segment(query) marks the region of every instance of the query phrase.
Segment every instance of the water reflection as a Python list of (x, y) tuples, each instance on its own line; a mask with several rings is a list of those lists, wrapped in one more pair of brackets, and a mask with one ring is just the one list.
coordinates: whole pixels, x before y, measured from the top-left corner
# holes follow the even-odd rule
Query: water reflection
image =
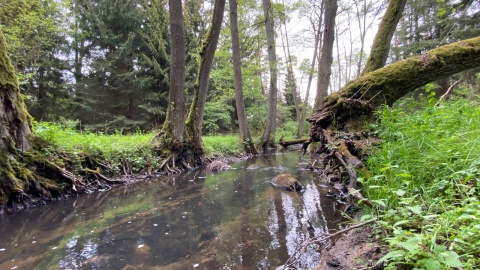
[[(233, 169), (216, 174), (206, 174), (202, 171), (195, 171), (172, 178), (161, 178), (105, 192), (81, 196), (74, 199), (53, 203), (42, 208), (23, 211), (13, 216), (0, 216), (0, 269), (122, 269), (274, 269), (284, 264), (295, 251), (298, 242), (311, 236), (339, 226), (340, 214), (334, 211), (333, 202), (324, 196), (326, 191), (319, 187), (315, 175), (303, 169), (309, 159), (296, 153), (278, 153), (233, 164)], [(296, 176), (305, 188), (303, 193), (287, 192), (272, 188), (269, 182), (273, 176), (280, 173), (290, 173)], [(299, 261), (297, 267), (302, 270), (313, 266), (320, 257), (312, 248)]]

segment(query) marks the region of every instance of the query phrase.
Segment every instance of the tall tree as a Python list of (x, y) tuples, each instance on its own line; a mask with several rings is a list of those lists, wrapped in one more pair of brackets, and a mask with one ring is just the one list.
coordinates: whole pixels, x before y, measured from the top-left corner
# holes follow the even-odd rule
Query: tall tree
[(328, 95), (328, 89), (330, 81), (331, 69), (333, 58), (333, 48), (335, 37), (335, 20), (338, 6), (337, 4), (337, 0), (325, 0), (324, 3), (324, 8), (325, 12), (324, 17), (324, 22), (323, 43), (321, 53), (321, 57), (319, 61), (318, 71), (317, 90), (314, 106), (314, 109), (320, 109), (323, 99)]
[(243, 91), (242, 66), (240, 54), (240, 48), (238, 24), (238, 5), (237, 0), (229, 0), (230, 18), (230, 22), (232, 45), (232, 53), (234, 73), (235, 100), (236, 104), (239, 127), (240, 140), (246, 152), (252, 154), (256, 154), (256, 150), (248, 128), (246, 115), (244, 98)]
[[(360, 45), (359, 58), (357, 62), (357, 70), (356, 77), (360, 76), (361, 68), (363, 61), (365, 41), (367, 31), (374, 23), (377, 16), (383, 8), (376, 7), (375, 2), (377, 1), (369, 0), (371, 1), (363, 0), (359, 0), (361, 1), (356, 1), (354, 5), (355, 9), (355, 18), (358, 24), (359, 35), (360, 39)], [(369, 14), (371, 14), (373, 18), (368, 24), (367, 19)]]
[(390, 46), (391, 41), (397, 25), (402, 15), (404, 8), (406, 4), (407, 0), (390, 0), (386, 11), (383, 17), (373, 43), (372, 48), (365, 67), (363, 71), (362, 70), (362, 75), (366, 74), (384, 66), (388, 57)]
[(309, 21), (313, 30), (314, 42), (314, 50), (312, 58), (310, 62), (310, 67), (308, 68), (302, 64), (301, 69), (304, 73), (308, 74), (308, 79), (306, 93), (303, 103), (300, 120), (298, 122), (297, 137), (300, 138), (303, 133), (303, 128), (306, 117), (306, 112), (309, 106), (308, 105), (312, 83), (316, 68), (316, 62), (318, 59), (318, 53), (319, 49), (322, 45), (322, 31), (323, 27), (324, 5), (323, 0), (319, 2), (315, 1), (311, 1), (311, 3), (305, 6), (302, 13), (307, 14), (303, 16), (305, 16)]
[(152, 129), (160, 129), (166, 118), (166, 112), (169, 104), (168, 97), (170, 85), (170, 54), (171, 50), (170, 41), (169, 12), (166, 7), (168, 0), (142, 0), (141, 2), (145, 11), (145, 21), (142, 28), (139, 30), (142, 42), (145, 45), (141, 47), (142, 56), (138, 63), (142, 68), (143, 72), (138, 76), (145, 93), (139, 106), (145, 111), (145, 117), (147, 122), (145, 126)]
[[(71, 0), (75, 3), (78, 21), (78, 26), (76, 42), (83, 55), (83, 67), (79, 74), (76, 69), (76, 77), (81, 80), (76, 82), (75, 88), (72, 94), (79, 100), (72, 105), (71, 112), (82, 122), (82, 126), (86, 126), (91, 129), (109, 132), (120, 129), (133, 130), (138, 127), (142, 127), (151, 115), (150, 111), (143, 109), (153, 100), (144, 98), (158, 89), (153, 80), (149, 81), (146, 75), (151, 75), (152, 64), (145, 60), (144, 55), (153, 57), (153, 53), (145, 37), (145, 32), (151, 32), (156, 18), (148, 15), (152, 13), (152, 7), (144, 1), (130, 0), (118, 1), (100, 0), (95, 2), (80, 0)], [(148, 35), (153, 39), (157, 38), (160, 33), (165, 33), (165, 29), (155, 29), (159, 34)], [(156, 8), (160, 9), (164, 8), (158, 0), (150, 3), (157, 4)]]
[(30, 140), (32, 120), (25, 107), (22, 96), (20, 93), (18, 81), (12, 64), (7, 54), (7, 47), (5, 37), (4, 38), (2, 27), (0, 27), (0, 155), (4, 158), (8, 158), (9, 154), (19, 150), (23, 152), (31, 148)]
[(284, 0), (281, 6), (280, 22), (280, 26), (279, 26), (284, 54), (286, 61), (286, 67), (287, 71), (285, 81), (285, 90), (284, 95), (286, 104), (289, 108), (292, 115), (293, 120), (299, 121), (300, 115), (300, 104), (301, 100), (297, 92), (297, 82), (295, 77), (295, 73), (293, 69), (294, 63), (294, 57), (290, 51), (290, 47), (287, 24), (289, 14), (291, 11), (287, 10), (288, 8)]
[(14, 201), (20, 201), (25, 197), (24, 188), (26, 182), (30, 176), (25, 173), (20, 173), (18, 166), (22, 153), (32, 148), (32, 131), (31, 133), (32, 119), (26, 109), (19, 87), (18, 81), (12, 64), (7, 54), (7, 46), (1, 25), (0, 28), (0, 205)]
[(28, 1), (23, 0), (19, 1), (7, 1), (0, 6), (0, 22), (4, 27), (4, 34), (9, 45), (9, 51), (17, 73), (21, 80), (20, 89), (27, 98), (28, 106), (32, 114), (36, 119), (49, 121), (55, 119), (56, 112), (59, 111), (57, 117), (63, 113), (60, 106), (56, 106), (62, 99), (66, 92), (64, 85), (63, 73), (67, 67), (65, 58), (66, 38), (63, 28), (66, 18), (61, 12), (63, 7), (61, 2), (50, 0), (43, 1), (37, 0)]
[(194, 155), (194, 158), (202, 162), (204, 154), (204, 150), (203, 143), (201, 138), (202, 134), (202, 126), (206, 100), (207, 96), (209, 78), (214, 56), (218, 41), (222, 24), (226, 0), (215, 0), (211, 24), (207, 34), (206, 34), (200, 56), (200, 64), (199, 69), (194, 87), (194, 94), (186, 122), (188, 135), (191, 141)]
[(311, 66), (308, 70), (308, 80), (306, 93), (301, 113), (301, 116), (299, 120), (299, 124), (297, 132), (297, 138), (301, 137), (303, 133), (303, 126), (306, 118), (307, 104), (309, 98), (311, 85), (312, 82), (315, 69), (315, 64), (317, 59), (318, 49), (321, 37), (321, 21), (318, 25), (317, 30), (315, 34), (315, 44), (314, 49)]
[(275, 44), (275, 33), (274, 22), (272, 16), (272, 9), (270, 0), (263, 0), (263, 6), (264, 14), (265, 26), (267, 41), (267, 48), (270, 71), (270, 87), (268, 96), (267, 119), (266, 124), (261, 140), (261, 146), (264, 151), (271, 145), (275, 145), (276, 119), (277, 95), (278, 90), (277, 87), (277, 66)]
[[(185, 78), (185, 37), (184, 30), (183, 7), (181, 1), (173, 0), (169, 0), (170, 25), (171, 37), (171, 61), (170, 78), (169, 103), (166, 120), (162, 130), (162, 136), (160, 140), (164, 147), (170, 150), (176, 154), (181, 152), (183, 148), (185, 122), (185, 94), (184, 90)], [(177, 157), (172, 157), (173, 161)]]

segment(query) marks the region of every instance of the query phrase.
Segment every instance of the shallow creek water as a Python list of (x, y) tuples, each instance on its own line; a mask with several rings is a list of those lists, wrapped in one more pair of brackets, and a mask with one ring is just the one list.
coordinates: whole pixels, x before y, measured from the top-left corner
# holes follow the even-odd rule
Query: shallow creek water
[[(340, 213), (335, 210), (334, 202), (325, 196), (327, 189), (320, 187), (318, 177), (313, 173), (304, 169), (310, 158), (301, 156), (299, 152), (278, 152), (232, 164), (232, 169), (218, 173), (209, 173), (199, 170), (176, 176), (148, 180), (128, 186), (121, 186), (109, 191), (86, 195), (53, 203), (43, 207), (21, 211), (13, 215), (0, 215), (0, 269), (275, 269), (281, 267), (295, 251), (297, 244), (313, 233), (318, 234), (330, 229), (338, 229), (342, 220)], [(281, 173), (292, 173), (306, 189), (300, 193), (288, 192), (273, 188), (269, 182), (274, 176)], [(312, 249), (306, 252), (297, 263), (297, 269), (308, 269), (318, 262), (320, 255)], [(308, 220), (312, 225), (309, 231)]]

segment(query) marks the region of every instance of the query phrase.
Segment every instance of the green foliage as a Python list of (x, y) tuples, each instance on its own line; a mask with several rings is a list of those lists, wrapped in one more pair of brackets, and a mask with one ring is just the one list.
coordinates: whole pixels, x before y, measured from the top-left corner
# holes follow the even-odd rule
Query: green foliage
[(288, 121), (283, 123), (279, 128), (279, 130), (277, 130), (277, 135), (278, 133), (279, 137), (284, 136), (284, 138), (285, 140), (292, 139), (296, 138), (298, 127), (298, 122), (291, 120)]
[(232, 118), (231, 113), (235, 110), (231, 105), (220, 102), (207, 102), (205, 105), (205, 112), (203, 126), (203, 131), (207, 134), (215, 134), (215, 133), (228, 131), (232, 129)]
[(249, 130), (254, 134), (259, 134), (264, 131), (266, 120), (266, 114), (267, 106), (266, 102), (264, 102), (258, 101), (257, 103), (256, 101), (254, 106), (246, 107), (246, 110), (248, 125)]
[(394, 269), (395, 265), (405, 265), (410, 269), (449, 269), (457, 267), (472, 269), (480, 265), (479, 237), (480, 233), (480, 203), (478, 199), (480, 184), (480, 109), (477, 101), (458, 100), (451, 103), (443, 103), (438, 107), (429, 106), (416, 112), (406, 114), (405, 109), (384, 107), (378, 114), (381, 120), (377, 131), (383, 143), (370, 158), (368, 164), (373, 176), (361, 180), (366, 188), (366, 195), (382, 209), (382, 223), (387, 230), (391, 230), (391, 236), (386, 240), (390, 243), (391, 251), (381, 260), (389, 262), (388, 269)]
[(214, 135), (212, 136), (204, 136), (203, 139), (205, 146), (207, 154), (229, 154), (242, 152), (243, 148), (240, 143), (239, 136), (237, 135)]

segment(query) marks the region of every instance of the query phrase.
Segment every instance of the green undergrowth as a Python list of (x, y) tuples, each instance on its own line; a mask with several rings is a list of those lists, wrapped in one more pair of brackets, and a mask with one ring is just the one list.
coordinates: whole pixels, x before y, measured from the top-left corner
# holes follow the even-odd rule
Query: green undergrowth
[[(95, 157), (107, 163), (119, 173), (126, 169), (131, 173), (139, 173), (150, 167), (153, 168), (159, 167), (162, 161), (154, 147), (154, 132), (145, 133), (139, 132), (128, 134), (124, 134), (120, 131), (113, 134), (108, 134), (85, 132), (80, 132), (66, 125), (47, 122), (36, 122), (34, 125), (34, 130), (36, 134), (49, 143), (49, 149), (44, 149), (47, 151), (64, 153), (71, 157)], [(238, 136), (234, 135), (223, 135), (221, 136), (206, 136), (203, 138), (207, 154), (227, 154), (238, 153), (241, 149)]]
[(451, 103), (443, 103), (438, 107), (430, 106), (412, 113), (400, 108), (385, 107), (378, 113), (381, 122), (376, 129), (383, 143), (368, 160), (369, 169), (372, 175), (360, 179), (364, 186), (364, 193), (379, 208), (371, 214), (380, 216), (380, 223), (387, 235), (386, 241), (390, 244), (390, 252), (380, 260), (388, 263), (387, 269), (480, 269), (480, 202), (479, 198), (480, 178), (480, 107), (478, 101), (459, 100)]

